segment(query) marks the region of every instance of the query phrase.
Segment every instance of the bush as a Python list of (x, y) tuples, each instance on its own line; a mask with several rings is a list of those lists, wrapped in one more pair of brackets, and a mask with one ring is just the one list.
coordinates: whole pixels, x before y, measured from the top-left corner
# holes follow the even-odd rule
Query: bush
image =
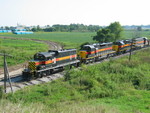
[(4, 92), (3, 91), (3, 87), (0, 86), (0, 99), (2, 99)]

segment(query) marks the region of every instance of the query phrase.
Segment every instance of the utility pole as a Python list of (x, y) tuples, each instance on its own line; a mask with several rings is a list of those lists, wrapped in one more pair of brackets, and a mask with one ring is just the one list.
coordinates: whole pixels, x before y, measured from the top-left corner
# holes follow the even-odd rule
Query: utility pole
[(12, 85), (11, 84), (11, 80), (9, 74), (8, 68), (6, 60), (6, 57), (12, 57), (12, 56), (7, 54), (4, 52), (5, 53), (0, 53), (0, 56), (3, 56), (4, 58), (4, 91), (6, 94), (6, 90), (7, 80), (8, 79), (10, 87), (11, 87), (11, 91), (13, 92)]
[(131, 54), (132, 51), (133, 39), (132, 39), (130, 47), (130, 51), (129, 58), (129, 62), (131, 59), (132, 52)]

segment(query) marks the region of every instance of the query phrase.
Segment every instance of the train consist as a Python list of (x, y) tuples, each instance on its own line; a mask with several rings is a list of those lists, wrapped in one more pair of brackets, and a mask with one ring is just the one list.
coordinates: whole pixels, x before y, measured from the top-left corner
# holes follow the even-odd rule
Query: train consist
[(41, 52), (37, 53), (34, 55), (34, 59), (29, 61), (29, 63), (28, 67), (23, 70), (22, 75), (25, 80), (29, 80), (35, 78), (42, 77), (48, 75), (50, 75), (56, 69), (64, 68), (66, 66), (78, 66), (82, 63), (89, 63), (97, 61), (103, 59), (101, 58), (106, 58), (120, 54), (125, 53), (131, 50), (139, 49), (144, 47), (149, 46), (149, 40), (145, 37), (140, 37), (142, 38), (137, 38), (133, 39), (117, 41), (112, 43), (113, 42), (105, 43), (97, 43), (89, 45), (85, 45), (79, 50), (78, 55), (76, 49), (61, 50), (59, 51), (54, 50), (50, 50), (47, 52)]

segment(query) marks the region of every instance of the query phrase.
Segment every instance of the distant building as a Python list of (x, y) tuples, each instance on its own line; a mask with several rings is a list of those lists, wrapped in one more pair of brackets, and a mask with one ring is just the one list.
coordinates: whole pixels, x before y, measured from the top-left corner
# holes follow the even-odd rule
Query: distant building
[(12, 30), (14, 34), (33, 34), (33, 32), (32, 31), (28, 31), (26, 26), (25, 25), (21, 25), (17, 23), (17, 27), (14, 27), (16, 28)]

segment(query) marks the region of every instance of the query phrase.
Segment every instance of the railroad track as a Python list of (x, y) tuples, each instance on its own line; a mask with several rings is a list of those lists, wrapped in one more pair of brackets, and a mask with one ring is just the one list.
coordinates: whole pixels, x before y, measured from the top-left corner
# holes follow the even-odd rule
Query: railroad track
[[(43, 83), (50, 82), (59, 78), (62, 78), (63, 77), (65, 73), (61, 71), (62, 72), (57, 71), (53, 74), (42, 78), (34, 79), (36, 80), (27, 81), (23, 81), (21, 74), (21, 73), (17, 75), (12, 76), (11, 79), (13, 92), (14, 92), (27, 86), (40, 84)], [(101, 60), (93, 63), (88, 64), (91, 65), (98, 64), (103, 62), (108, 61), (111, 59), (109, 58), (107, 59), (105, 58)], [(129, 55), (131, 53), (127, 52), (129, 53), (122, 54), (117, 56), (111, 57), (112, 59), (116, 59), (121, 57)], [(11, 88), (9, 86), (7, 82), (7, 86), (6, 93), (10, 93), (11, 92)], [(144, 49), (147, 49), (145, 48), (138, 50), (132, 52), (132, 54), (135, 54), (135, 52), (140, 51)], [(4, 82), (2, 78), (0, 81), (0, 85), (1, 85), (5, 84), (2, 82)], [(80, 67), (79, 68), (80, 70)]]

